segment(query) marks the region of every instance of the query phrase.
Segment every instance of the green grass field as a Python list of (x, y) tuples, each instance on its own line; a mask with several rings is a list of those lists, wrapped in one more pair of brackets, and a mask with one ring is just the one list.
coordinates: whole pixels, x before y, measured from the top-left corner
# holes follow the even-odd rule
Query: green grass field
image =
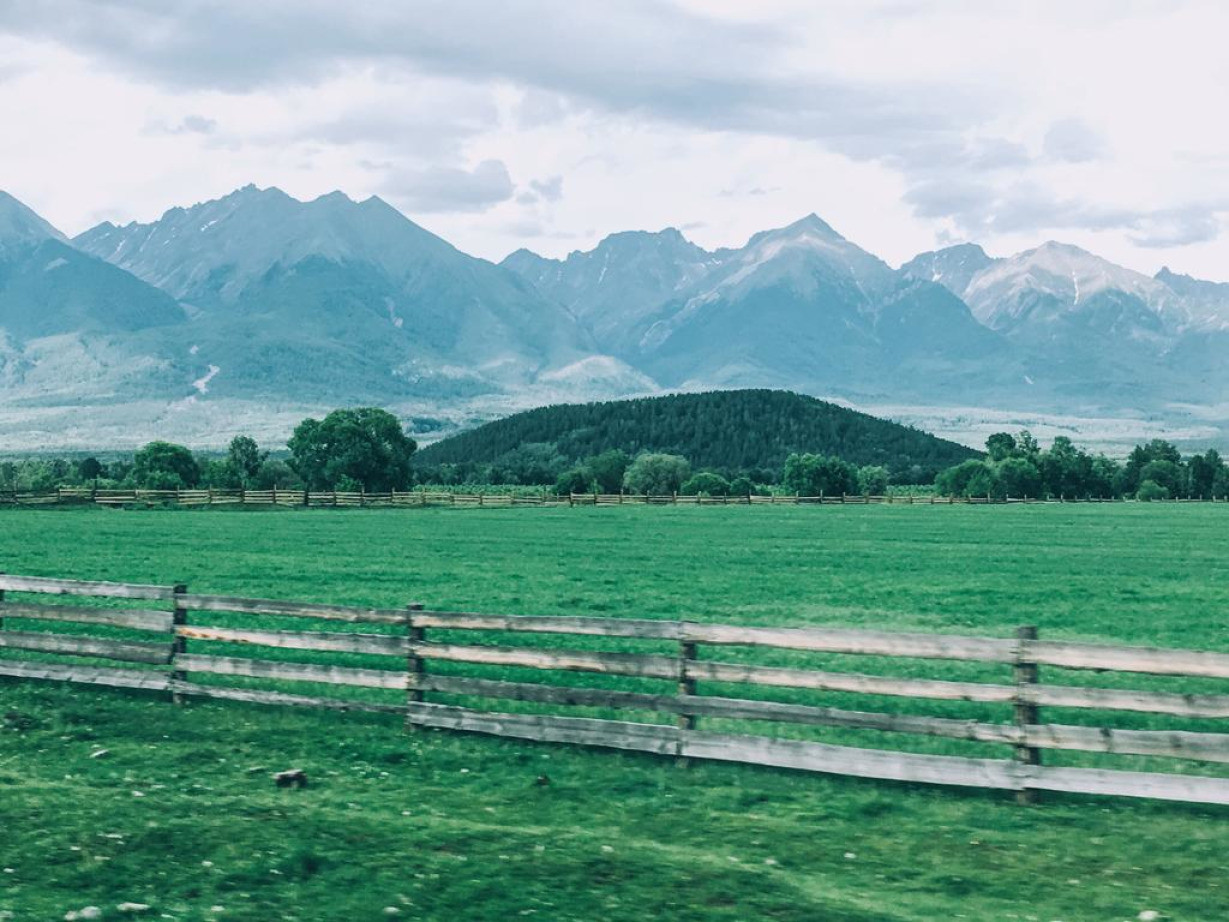
[[(1115, 799), (1055, 796), (1023, 809), (1006, 794), (892, 784), (733, 765), (695, 763), (685, 770), (657, 757), (430, 732), (404, 733), (397, 718), (199, 702), (177, 709), (155, 694), (0, 680), (0, 919), (52, 921), (90, 904), (117, 919), (122, 901), (150, 904), (146, 917), (184, 920), (363, 919), (730, 920), (1131, 920), (1149, 909), (1175, 921), (1229, 919), (1229, 813), (1222, 809)], [(227, 511), (7, 510), (0, 513), (0, 570), (33, 575), (187, 584), (195, 591), (390, 606), (421, 600), (430, 607), (505, 613), (621, 615), (788, 625), (836, 625), (1008, 635), (1017, 624), (1037, 624), (1045, 636), (1227, 650), (1229, 564), (1224, 551), (1229, 506), (1173, 506), (623, 508), (383, 511)], [(313, 780), (306, 790), (276, 790), (270, 772), (302, 766)], [(957, 752), (963, 744), (880, 737), (865, 744)], [(872, 708), (852, 696), (796, 698), (779, 698)], [(1047, 753), (1047, 761), (1106, 765), (1097, 757)], [(1116, 767), (1151, 768), (1155, 760), (1118, 759)], [(1120, 726), (1153, 726), (1152, 718), (1122, 718)]]

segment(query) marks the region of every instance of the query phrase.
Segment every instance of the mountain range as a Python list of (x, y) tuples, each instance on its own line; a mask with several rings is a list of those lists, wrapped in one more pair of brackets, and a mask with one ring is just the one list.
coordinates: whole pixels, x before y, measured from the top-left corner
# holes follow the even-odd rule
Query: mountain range
[(219, 199), (169, 211), (153, 223), (101, 224), (71, 240), (8, 194), (0, 193), (0, 448), (127, 447), (158, 435), (208, 447), (244, 431), (276, 444), (302, 416), (357, 402), (386, 405), (407, 417), (425, 439), (483, 419), (545, 403), (717, 388), (782, 387), (869, 408), (886, 407), (905, 421), (951, 408), (949, 433), (976, 440), (979, 420), (1010, 413), (1065, 420), (1109, 420), (1133, 438), (1161, 425), (1212, 443), (1224, 437), (1229, 401), (1229, 285), (1163, 271), (1149, 278), (1073, 246), (1052, 242), (1007, 258), (994, 258), (972, 243), (921, 254), (897, 269), (851, 242), (814, 214), (785, 227), (755, 234), (743, 247), (706, 251), (675, 231), (613, 233), (591, 250), (554, 260), (520, 249), (497, 265), (465, 254), (376, 197), (356, 202), (338, 191), (304, 203), (274, 188), (247, 186)]

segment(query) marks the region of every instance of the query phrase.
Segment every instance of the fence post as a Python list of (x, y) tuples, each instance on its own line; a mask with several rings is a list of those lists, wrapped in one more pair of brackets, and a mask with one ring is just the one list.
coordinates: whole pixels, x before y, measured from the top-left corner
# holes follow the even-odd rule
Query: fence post
[[(678, 680), (677, 693), (679, 697), (692, 696), (696, 693), (696, 681), (690, 676), (689, 663), (696, 659), (697, 646), (695, 642), (686, 640), (688, 622), (679, 621), (679, 631)], [(686, 756), (681, 755), (682, 745), (685, 741), (688, 733), (696, 728), (697, 717), (681, 708), (676, 719), (676, 725), (679, 731), (679, 754), (676, 763), (681, 767), (687, 767), (690, 763)]]
[(414, 613), (424, 609), (423, 603), (412, 603), (407, 606), (406, 613), (407, 635), (407, 694), (405, 724), (407, 730), (415, 729), (413, 718), (413, 705), (424, 701), (424, 691), (421, 686), (421, 680), (425, 673), (425, 662), (417, 653), (416, 646), (425, 642), (425, 629), (414, 624)]
[[(1028, 660), (1026, 650), (1029, 641), (1038, 639), (1038, 629), (1034, 626), (1020, 626), (1016, 632), (1017, 644), (1013, 671), (1017, 694), (1014, 706), (1014, 719), (1017, 729), (1025, 733), (1028, 727), (1039, 723), (1039, 708), (1026, 699), (1025, 693), (1029, 687), (1037, 684), (1039, 679), (1038, 665)], [(1029, 746), (1023, 738), (1015, 747), (1014, 757), (1016, 762), (1022, 765), (1041, 765), (1041, 749)], [(1017, 791), (1017, 802), (1024, 805), (1037, 803), (1037, 791), (1023, 788)]]
[(172, 647), (171, 654), (171, 663), (172, 669), (169, 675), (172, 688), (172, 702), (177, 705), (183, 705), (184, 697), (175, 689), (176, 683), (186, 680), (186, 673), (173, 669), (178, 657), (186, 652), (186, 639), (178, 634), (178, 627), (186, 625), (188, 620), (188, 610), (184, 604), (183, 597), (187, 592), (188, 587), (184, 584), (176, 584), (173, 588)]

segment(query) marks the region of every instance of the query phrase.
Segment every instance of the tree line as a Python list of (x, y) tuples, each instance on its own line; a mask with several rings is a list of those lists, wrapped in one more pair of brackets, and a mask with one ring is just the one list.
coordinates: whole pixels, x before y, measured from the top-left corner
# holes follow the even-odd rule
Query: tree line
[[(564, 459), (552, 446), (534, 442), (514, 449), (508, 480), (493, 479), (489, 466), (464, 464), (412, 465), (417, 446), (395, 416), (376, 407), (334, 410), (321, 420), (306, 418), (293, 430), (284, 456), (275, 456), (246, 435), (235, 436), (222, 456), (198, 455), (185, 446), (163, 441), (150, 442), (128, 458), (44, 458), (0, 462), (0, 489), (41, 491), (63, 486), (159, 489), (217, 488), (266, 490), (272, 488), (382, 492), (408, 489), (415, 484), (448, 486), (511, 483), (553, 488), (556, 493), (614, 493), (737, 496), (775, 492), (802, 496), (885, 495), (896, 480), (886, 465), (856, 463), (831, 454), (790, 452), (779, 469), (752, 468), (735, 472), (709, 467), (696, 467), (682, 454), (608, 449), (577, 460)], [(933, 480), (934, 491), (944, 496), (1046, 498), (1229, 498), (1229, 467), (1214, 448), (1185, 458), (1173, 444), (1158, 438), (1135, 447), (1124, 462), (1084, 451), (1061, 435), (1044, 451), (1028, 431), (994, 434), (987, 440), (985, 453), (939, 471)]]
[(306, 418), (296, 427), (287, 444), (288, 457), (274, 457), (246, 435), (235, 436), (221, 458), (197, 454), (185, 446), (164, 441), (149, 442), (128, 458), (105, 461), (92, 456), (74, 460), (59, 458), (0, 462), (0, 489), (41, 491), (66, 486), (171, 490), (201, 488), (238, 489), (269, 489), (274, 487), (379, 492), (409, 488), (413, 483), (412, 458), (417, 446), (394, 415), (376, 407), (334, 410), (321, 420)]
[(1207, 499), (1229, 497), (1229, 469), (1215, 448), (1183, 458), (1176, 445), (1158, 438), (1136, 446), (1124, 462), (1081, 450), (1066, 436), (1058, 436), (1046, 451), (1027, 430), (1015, 435), (1003, 432), (991, 435), (987, 440), (985, 458), (968, 460), (942, 471), (935, 479), (936, 491), (942, 495), (997, 498), (1012, 497), (1120, 498), (1129, 497), (1145, 500), (1180, 498)]

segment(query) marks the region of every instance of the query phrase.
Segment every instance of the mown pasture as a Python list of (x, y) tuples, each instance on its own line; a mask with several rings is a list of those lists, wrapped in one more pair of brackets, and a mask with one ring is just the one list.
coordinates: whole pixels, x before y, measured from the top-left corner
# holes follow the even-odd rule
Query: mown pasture
[[(1229, 833), (1224, 809), (1051, 795), (1038, 807), (1020, 808), (1006, 795), (908, 786), (700, 762), (683, 771), (666, 759), (428, 732), (403, 733), (396, 718), (197, 702), (175, 709), (156, 695), (0, 681), (0, 865), (0, 908), (18, 919), (61, 918), (68, 910), (138, 901), (175, 920), (380, 918), (392, 907), (404, 918), (689, 919), (1131, 919), (1149, 909), (1178, 920), (1229, 916), (1224, 884)], [(188, 584), (196, 591), (391, 606), (419, 600), (432, 607), (503, 613), (624, 615), (758, 624), (850, 626), (1008, 635), (1018, 624), (1037, 624), (1044, 636), (1228, 650), (1224, 507), (1168, 506), (680, 508), (244, 511), (9, 510), (0, 515), (0, 569), (20, 574)], [(963, 754), (974, 744), (861, 736), (851, 731), (815, 731), (823, 739)], [(269, 772), (303, 766), (313, 781), (303, 792), (274, 789)], [(1095, 765), (1102, 757), (1053, 753), (1055, 761)], [(822, 702), (865, 708), (855, 696), (838, 695)], [(1147, 759), (1125, 759), (1117, 767), (1150, 767)], [(1153, 727), (1153, 717), (1119, 725)]]

